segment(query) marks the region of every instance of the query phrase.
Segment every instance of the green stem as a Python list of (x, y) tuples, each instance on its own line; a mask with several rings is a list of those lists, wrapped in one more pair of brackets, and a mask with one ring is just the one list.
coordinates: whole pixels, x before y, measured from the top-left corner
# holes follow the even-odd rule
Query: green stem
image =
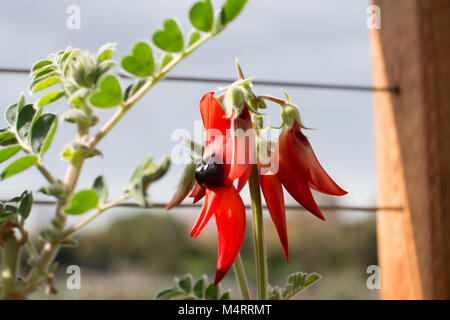
[(236, 279), (238, 283), (242, 299), (245, 300), (250, 300), (250, 295), (247, 280), (245, 274), (245, 270), (244, 270), (240, 254), (239, 253), (233, 265), (234, 270)]
[(249, 186), (250, 190), (253, 220), (254, 241), (255, 245), (256, 257), (257, 278), (258, 294), (258, 300), (265, 300), (267, 297), (267, 259), (265, 249), (263, 216), (261, 198), (259, 177), (257, 165), (254, 163), (249, 181)]
[(122, 202), (129, 198), (129, 197), (130, 196), (126, 195), (116, 200), (111, 201), (96, 209), (93, 213), (74, 225), (63, 232), (62, 235), (65, 238), (71, 235), (89, 223), (105, 211), (116, 206)]
[(17, 268), (20, 251), (20, 246), (17, 240), (12, 232), (8, 232), (5, 236), (3, 240), (2, 261), (1, 271), (2, 285), (1, 298), (6, 298), (15, 291), (16, 281)]

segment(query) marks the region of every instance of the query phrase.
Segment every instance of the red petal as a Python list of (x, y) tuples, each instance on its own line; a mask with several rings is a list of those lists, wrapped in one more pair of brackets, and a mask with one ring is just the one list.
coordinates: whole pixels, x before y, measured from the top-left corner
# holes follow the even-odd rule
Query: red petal
[(292, 129), (287, 132), (286, 142), (287, 144), (289, 154), (298, 169), (302, 170), (304, 175), (307, 177), (310, 187), (318, 191), (326, 194), (339, 196), (347, 194), (347, 192), (338, 186), (330, 177), (319, 163), (308, 140), (299, 129), (297, 123), (295, 123)]
[(242, 176), (240, 176), (238, 181), (237, 190), (239, 193), (243, 189), (247, 182), (251, 174), (252, 168), (252, 166), (249, 166), (246, 171)]
[(172, 198), (166, 206), (166, 210), (169, 210), (174, 207), (179, 205), (188, 195), (192, 189), (194, 185), (194, 183), (191, 179), (185, 186), (180, 185)]
[(203, 96), (200, 102), (200, 109), (203, 121), (206, 130), (206, 146), (211, 142), (212, 136), (222, 135), (226, 135), (226, 130), (230, 128), (230, 120), (226, 118), (226, 115), (221, 105), (214, 96), (214, 92), (209, 92)]
[(286, 137), (285, 130), (283, 130), (279, 138), (279, 165), (278, 176), (286, 189), (294, 199), (302, 205), (306, 209), (321, 219), (325, 220), (312, 195), (308, 184), (307, 177), (304, 176), (302, 170), (299, 170), (293, 162), (288, 153), (286, 142)]
[(221, 194), (215, 192), (207, 188), (206, 193), (205, 200), (202, 207), (201, 211), (194, 226), (191, 231), (191, 237), (197, 237), (209, 221), (212, 216), (214, 212), (218, 207), (221, 199)]
[(236, 117), (232, 117), (230, 132), (229, 138), (231, 138), (232, 146), (231, 159), (227, 158), (227, 163), (231, 163), (231, 166), (229, 175), (229, 179), (233, 180), (238, 178), (245, 174), (248, 169), (254, 163), (256, 147), (255, 146), (255, 135), (254, 133), (250, 114), (247, 108), (245, 106), (240, 115)]
[(218, 234), (218, 255), (217, 268), (214, 283), (215, 286), (222, 280), (232, 265), (241, 247), (244, 237), (246, 221), (244, 204), (236, 189), (232, 186), (228, 188), (220, 188), (221, 198), (220, 204), (215, 213), (215, 217)]
[(274, 223), (281, 242), (282, 247), (287, 261), (289, 261), (288, 252), (288, 242), (286, 222), (286, 218), (284, 198), (282, 187), (277, 175), (260, 175), (260, 179), (261, 187), (269, 212)]
[(197, 184), (195, 184), (195, 186), (190, 195), (189, 196), (189, 197), (194, 198), (193, 201), (194, 205), (196, 203), (205, 196), (206, 190), (204, 188)]

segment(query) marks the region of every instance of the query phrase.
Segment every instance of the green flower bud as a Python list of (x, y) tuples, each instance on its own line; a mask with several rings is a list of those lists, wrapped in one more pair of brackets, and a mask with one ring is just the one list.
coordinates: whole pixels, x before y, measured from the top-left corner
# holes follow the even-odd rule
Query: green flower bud
[(283, 126), (285, 126), (289, 129), (291, 129), (295, 120), (296, 120), (299, 126), (303, 127), (300, 117), (300, 115), (298, 110), (296, 106), (290, 104), (286, 104), (288, 105), (281, 106), (281, 117), (283, 122)]
[(241, 88), (236, 86), (232, 86), (227, 89), (227, 90), (225, 94), (224, 100), (225, 112), (229, 118), (232, 114), (234, 110), (236, 114), (240, 114), (243, 108), (245, 100), (245, 94)]

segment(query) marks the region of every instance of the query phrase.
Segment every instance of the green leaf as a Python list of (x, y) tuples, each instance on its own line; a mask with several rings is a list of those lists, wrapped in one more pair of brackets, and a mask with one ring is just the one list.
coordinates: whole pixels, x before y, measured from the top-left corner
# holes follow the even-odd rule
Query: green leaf
[(184, 294), (184, 292), (179, 290), (175, 288), (170, 288), (172, 289), (166, 289), (161, 291), (156, 295), (156, 299), (161, 300), (168, 300), (171, 298), (173, 298)]
[(86, 114), (84, 110), (76, 108), (71, 108), (63, 113), (62, 118), (63, 121), (66, 121), (72, 123), (77, 123), (85, 125), (92, 126), (98, 123), (98, 118), (95, 116)]
[(146, 82), (146, 80), (144, 79), (137, 79), (133, 84), (129, 85), (125, 91), (124, 95), (124, 99), (125, 101), (127, 100), (137, 92)]
[(45, 78), (39, 78), (39, 80), (34, 82), (30, 85), (30, 91), (33, 93), (35, 93), (45, 89), (54, 85), (60, 82), (61, 80), (58, 76), (54, 77), (46, 77), (49, 75), (47, 75), (43, 77)]
[(47, 151), (51, 144), (52, 140), (57, 128), (57, 119), (56, 115), (52, 114), (44, 114), (37, 119), (32, 128), (30, 141), (33, 152), (41, 157)]
[(194, 295), (199, 299), (203, 299), (204, 295), (204, 286), (205, 280), (203, 279), (199, 279), (195, 284), (193, 290)]
[(94, 92), (90, 95), (89, 100), (92, 105), (96, 107), (104, 108), (108, 108), (116, 106), (122, 103), (122, 90), (119, 82), (115, 75), (107, 75), (100, 78), (98, 86), (98, 90)]
[(36, 72), (33, 76), (33, 81), (40, 79), (41, 80), (43, 79), (45, 75), (49, 75), (51, 73), (56, 74), (55, 71), (55, 67), (52, 65), (50, 65), (36, 71)]
[(18, 212), (21, 218), (22, 222), (26, 220), (31, 210), (33, 202), (33, 197), (31, 192), (26, 191), (21, 195), (20, 199), (21, 198), (18, 208)]
[(53, 62), (49, 60), (43, 60), (39, 61), (32, 66), (32, 73), (33, 73), (38, 70), (44, 67), (52, 64)]
[(89, 189), (85, 190), (82, 190), (73, 195), (70, 200), (68, 206), (64, 208), (64, 212), (68, 214), (75, 215), (79, 215), (84, 213), (94, 208), (98, 205), (99, 199), (98, 193), (95, 190)]
[(165, 54), (161, 60), (160, 65), (160, 69), (163, 69), (166, 65), (171, 62), (173, 58), (172, 55), (168, 54), (166, 54), (166, 56)]
[(305, 288), (311, 285), (322, 278), (321, 277), (319, 274), (315, 273), (310, 273), (312, 274), (309, 274), (304, 283), (304, 286)]
[(101, 62), (97, 67), (97, 71), (99, 77), (108, 71), (113, 67), (115, 66), (116, 62), (112, 60), (108, 60)]
[(103, 175), (97, 177), (94, 182), (93, 185), (92, 189), (95, 190), (98, 194), (100, 203), (105, 203), (108, 197), (108, 189), (105, 177)]
[(193, 283), (192, 276), (189, 274), (183, 278), (178, 281), (178, 285), (184, 292), (189, 293), (191, 292), (192, 288), (192, 281)]
[(127, 190), (136, 201), (142, 206), (149, 206), (149, 200), (146, 191), (150, 184), (155, 181), (161, 178), (168, 170), (170, 166), (170, 160), (168, 156), (164, 156), (159, 163), (153, 163), (153, 158), (149, 157), (145, 158), (137, 167), (134, 172), (130, 180)]
[(205, 299), (208, 300), (218, 300), (219, 296), (219, 287), (212, 284), (210, 284), (207, 288), (205, 292)]
[(206, 0), (204, 1), (198, 2), (193, 5), (190, 11), (189, 16), (191, 22), (193, 26), (197, 29), (201, 31), (208, 32), (212, 29), (214, 21), (214, 14), (212, 5), (210, 0)]
[(65, 93), (63, 90), (60, 90), (56, 91), (50, 92), (44, 95), (37, 103), (37, 107), (42, 107), (53, 102), (57, 100), (65, 95)]
[(322, 278), (319, 274), (315, 273), (308, 274), (303, 272), (298, 272), (293, 274), (289, 275), (286, 286), (281, 293), (284, 300), (290, 299), (302, 291), (316, 282)]
[(1, 129), (0, 130), (0, 146), (8, 146), (14, 144), (18, 143), (17, 142), (15, 135), (11, 132), (7, 130)]
[(16, 130), (17, 134), (21, 140), (26, 141), (27, 141), (28, 134), (34, 117), (36, 112), (36, 110), (33, 105), (29, 104), (29, 105), (24, 106), (17, 116), (16, 126)]
[(184, 46), (183, 43), (183, 36), (175, 20), (169, 19), (164, 22), (162, 30), (155, 32), (152, 39), (156, 46), (165, 51), (170, 52), (178, 52), (182, 51)]
[(28, 155), (13, 161), (10, 165), (5, 168), (1, 175), (1, 179), (3, 180), (10, 177), (15, 175), (27, 169), (37, 163), (38, 158), (34, 155)]
[(189, 38), (188, 46), (190, 46), (199, 40), (201, 37), (199, 33), (194, 31), (195, 32), (192, 32)]
[(15, 126), (17, 115), (17, 104), (14, 104), (10, 106), (5, 113), (5, 118), (8, 123), (12, 126)]
[(107, 60), (111, 59), (112, 55), (116, 48), (116, 43), (108, 43), (106, 44), (105, 44), (98, 49), (97, 56), (97, 63), (100, 63)]
[(150, 47), (147, 43), (143, 42), (139, 42), (134, 45), (132, 50), (132, 54), (124, 57), (121, 62), (122, 67), (127, 71), (136, 76), (141, 77), (147, 77), (151, 75), (154, 71), (154, 59), (152, 51)]
[(248, 0), (226, 0), (226, 1), (223, 6), (221, 12), (221, 18), (223, 25), (225, 25), (230, 22), (235, 18), (237, 17), (244, 7), (247, 1)]
[(83, 107), (85, 99), (89, 93), (91, 91), (87, 88), (79, 88), (79, 89), (70, 94), (70, 95), (68, 98), (70, 104), (74, 106)]
[(230, 294), (229, 292), (225, 292), (220, 298), (220, 300), (230, 300)]
[(20, 111), (25, 105), (25, 98), (23, 92), (20, 96), (19, 101), (17, 105), (17, 109), (19, 113)]
[(1, 163), (9, 159), (19, 152), (22, 148), (20, 145), (13, 145), (8, 147), (7, 147), (0, 150), (0, 163)]

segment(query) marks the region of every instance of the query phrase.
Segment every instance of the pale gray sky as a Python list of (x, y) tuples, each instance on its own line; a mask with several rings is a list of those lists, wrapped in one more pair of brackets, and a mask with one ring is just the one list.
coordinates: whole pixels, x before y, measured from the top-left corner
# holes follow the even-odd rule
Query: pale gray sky
[[(239, 58), (247, 76), (263, 79), (367, 85), (371, 85), (371, 71), (368, 32), (366, 25), (366, 0), (320, 0), (316, 1), (298, 0), (251, 0), (239, 18), (221, 34), (206, 44), (172, 71), (171, 75), (187, 75), (217, 77), (235, 77), (234, 58)], [(149, 40), (151, 35), (162, 23), (165, 18), (176, 16), (186, 34), (189, 30), (188, 11), (194, 0), (74, 1), (33, 1), (3, 1), (0, 16), (0, 67), (29, 67), (37, 60), (68, 46), (76, 47), (94, 52), (104, 43), (113, 41), (118, 43), (114, 57), (118, 60), (129, 51), (135, 41), (139, 39)], [(319, 159), (328, 172), (350, 194), (337, 200), (342, 205), (373, 205), (376, 197), (372, 93), (360, 92), (287, 88), (292, 101), (299, 106), (302, 118), (307, 126), (317, 128), (308, 135)], [(193, 122), (200, 119), (198, 103), (203, 94), (216, 88), (215, 84), (163, 82), (157, 85), (123, 120), (99, 146), (105, 157), (88, 160), (80, 180), (79, 188), (89, 187), (97, 174), (106, 173), (113, 196), (120, 192), (137, 163), (144, 155), (151, 154), (158, 158), (164, 153), (169, 153), (174, 144), (170, 140), (171, 132), (179, 127), (193, 130)], [(21, 91), (26, 91), (30, 79), (25, 75), (0, 74), (0, 105), (2, 110), (17, 100)], [(44, 161), (56, 176), (63, 176), (66, 164), (60, 158), (59, 154), (63, 144), (73, 138), (74, 127), (67, 123), (60, 126), (53, 144)], [(36, 170), (0, 182), (0, 198), (12, 197), (26, 188), (36, 189), (44, 182)], [(182, 166), (173, 166), (167, 176), (151, 188), (150, 193), (154, 201), (167, 201), (172, 194), (182, 171)], [(66, 29), (66, 9), (71, 4), (77, 4), (81, 9), (81, 30)], [(256, 92), (281, 95), (280, 88), (255, 86)], [(62, 101), (47, 108), (61, 114), (67, 107)], [(278, 124), (278, 111), (273, 107), (269, 115)], [(111, 111), (100, 110), (99, 114), (105, 122)], [(213, 1), (217, 7), (223, 1)]]

